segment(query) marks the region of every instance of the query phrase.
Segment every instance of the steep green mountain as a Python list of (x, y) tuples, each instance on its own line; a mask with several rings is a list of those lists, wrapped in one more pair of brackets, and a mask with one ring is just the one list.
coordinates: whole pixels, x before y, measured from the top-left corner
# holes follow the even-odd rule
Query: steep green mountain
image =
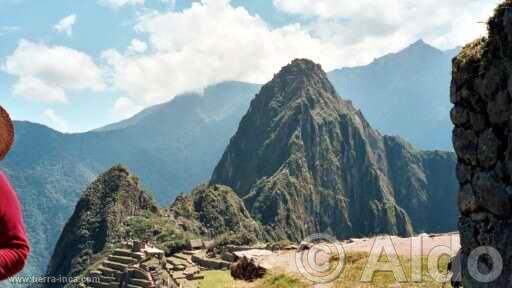
[(181, 192), (189, 191), (196, 185), (208, 179), (215, 164), (220, 158), (227, 143), (236, 130), (239, 121), (248, 108), (249, 103), (259, 86), (250, 84), (235, 82), (226, 82), (206, 89), (202, 95), (192, 94), (178, 97), (168, 103), (150, 108), (126, 122), (119, 123), (97, 131), (78, 134), (63, 134), (41, 125), (25, 122), (16, 122), (16, 143), (5, 161), (0, 162), (0, 168), (6, 172), (19, 194), (24, 209), (29, 237), (33, 248), (25, 274), (30, 275), (41, 275), (45, 271), (48, 260), (59, 235), (66, 221), (72, 213), (81, 191), (102, 172), (118, 163), (125, 164), (142, 178), (145, 186), (154, 193), (156, 199), (162, 204), (169, 203)]
[[(222, 184), (233, 188), (244, 201), (251, 215), (265, 226), (266, 233), (277, 239), (301, 240), (312, 233), (329, 231), (339, 237), (349, 237), (383, 233), (409, 235), (415, 231), (435, 232), (454, 230), (457, 212), (455, 208), (456, 181), (454, 173), (455, 158), (451, 152), (424, 152), (416, 150), (400, 138), (384, 136), (372, 128), (360, 112), (353, 107), (350, 101), (343, 100), (339, 97), (320, 66), (308, 60), (295, 60), (283, 69), (256, 95), (213, 174), (210, 184)], [(428, 216), (437, 213), (440, 218), (447, 215), (451, 217), (438, 222)]]
[[(158, 209), (149, 194), (140, 188), (138, 178), (122, 167), (116, 166), (103, 174), (88, 187), (80, 198), (73, 214), (66, 224), (57, 244), (48, 267), (48, 276), (56, 277), (67, 276), (77, 276), (89, 266), (93, 260), (93, 255), (98, 254), (108, 245), (122, 241), (126, 235), (127, 218), (152, 213), (158, 213)], [(51, 287), (59, 287), (64, 285), (51, 285)]]
[[(114, 166), (91, 183), (82, 194), (71, 217), (67, 222), (57, 243), (48, 267), (47, 276), (54, 278), (82, 276), (92, 266), (108, 252), (117, 247), (125, 240), (141, 240), (150, 235), (152, 244), (171, 252), (185, 244), (187, 239), (196, 238), (215, 238), (221, 241), (227, 237), (242, 235), (248, 235), (255, 241), (262, 238), (262, 227), (251, 218), (242, 201), (231, 188), (219, 185), (208, 186), (204, 185), (198, 186), (189, 194), (180, 195), (168, 208), (158, 209), (150, 194), (140, 187), (138, 177), (131, 173), (124, 167)], [(48, 283), (46, 287), (62, 287), (69, 283)]]
[(371, 125), (383, 133), (389, 135), (399, 135), (416, 146), (425, 149), (437, 149), (448, 150), (452, 149), (450, 134), (452, 127), (449, 117), (449, 108), (446, 104), (449, 94), (451, 75), (451, 60), (457, 53), (459, 49), (443, 51), (433, 47), (420, 40), (403, 50), (377, 59), (368, 65), (341, 69), (330, 72), (329, 77), (338, 92), (345, 98), (353, 101), (355, 107), (361, 109)]

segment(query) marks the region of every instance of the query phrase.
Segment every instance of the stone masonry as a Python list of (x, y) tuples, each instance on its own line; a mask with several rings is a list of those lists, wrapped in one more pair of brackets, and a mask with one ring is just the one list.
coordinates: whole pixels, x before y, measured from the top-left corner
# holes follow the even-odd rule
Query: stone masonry
[[(463, 279), (464, 287), (512, 287), (512, 131), (511, 106), (512, 84), (512, 0), (508, 0), (497, 7), (495, 14), (488, 22), (489, 34), (488, 38), (479, 39), (465, 46), (460, 53), (453, 61), (453, 75), (451, 91), (451, 101), (454, 105), (450, 116), (455, 126), (453, 132), (453, 144), (458, 158), (457, 175), (460, 185), (458, 205), (460, 214), (459, 224), (463, 258)], [(471, 253), (484, 252), (492, 252), (494, 248), (503, 259), (503, 271), (495, 276), (490, 272), (499, 270), (499, 259), (488, 256), (470, 257)], [(475, 277), (475, 268), (483, 277)], [(477, 247), (492, 247), (478, 251)]]

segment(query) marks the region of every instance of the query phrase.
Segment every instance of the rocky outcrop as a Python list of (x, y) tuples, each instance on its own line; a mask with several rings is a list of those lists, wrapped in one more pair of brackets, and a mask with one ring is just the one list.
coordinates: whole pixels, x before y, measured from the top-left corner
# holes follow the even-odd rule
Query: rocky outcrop
[[(457, 176), (460, 183), (459, 199), (458, 204), (461, 215), (459, 223), (463, 253), (466, 257), (476, 248), (482, 246), (491, 246), (498, 250), (503, 259), (504, 269), (500, 276), (490, 283), (482, 283), (472, 277), (468, 272), (468, 266), (464, 264), (463, 277), (464, 287), (512, 287), (510, 276), (512, 272), (512, 204), (512, 123), (511, 119), (512, 69), (512, 1), (507, 0), (496, 9), (495, 14), (488, 22), (489, 32), (488, 38), (479, 39), (465, 46), (461, 52), (453, 61), (453, 77), (451, 91), (451, 101), (454, 105), (450, 115), (455, 126), (453, 133), (453, 144), (458, 157)], [(493, 265), (484, 256), (478, 264), (479, 269), (485, 274)]]
[[(62, 277), (78, 276), (94, 262), (94, 255), (102, 251), (107, 245), (117, 243), (123, 240), (126, 236), (124, 228), (128, 217), (158, 213), (158, 209), (149, 195), (139, 187), (138, 179), (123, 167), (115, 166), (103, 174), (86, 189), (79, 201), (72, 216), (68, 221), (58, 241), (54, 252), (49, 264), (47, 275), (51, 277)], [(61, 287), (68, 283), (48, 283), (46, 287)]]
[[(230, 186), (243, 199), (251, 215), (264, 226), (267, 234), (276, 239), (301, 240), (312, 233), (327, 232), (341, 238), (384, 233), (389, 234), (409, 235), (415, 231), (428, 231), (432, 229), (449, 230), (456, 227), (437, 223), (431, 223), (425, 215), (440, 213), (444, 215), (456, 215), (455, 203), (456, 183), (453, 170), (448, 170), (445, 176), (428, 169), (436, 169), (444, 160), (448, 167), (454, 167), (454, 157), (447, 153), (428, 153), (417, 151), (398, 137), (384, 137), (370, 126), (361, 113), (353, 107), (350, 101), (344, 101), (338, 96), (320, 66), (308, 60), (298, 59), (282, 69), (256, 96), (215, 170), (210, 183)], [(440, 198), (445, 202), (453, 201), (451, 206), (442, 206), (449, 211), (439, 211), (435, 201)], [(448, 185), (442, 185), (440, 181), (447, 181)]]

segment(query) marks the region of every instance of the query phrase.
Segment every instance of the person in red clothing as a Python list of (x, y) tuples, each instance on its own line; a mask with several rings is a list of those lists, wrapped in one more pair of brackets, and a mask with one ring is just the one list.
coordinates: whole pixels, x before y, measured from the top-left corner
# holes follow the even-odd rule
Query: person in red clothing
[[(25, 231), (21, 209), (16, 193), (12, 187), (4, 173), (0, 170), (0, 281), (5, 280), (10, 277), (21, 271), (25, 265), (30, 250)], [(14, 129), (13, 124), (7, 112), (0, 106), (0, 160), (3, 160), (13, 143), (14, 139)]]

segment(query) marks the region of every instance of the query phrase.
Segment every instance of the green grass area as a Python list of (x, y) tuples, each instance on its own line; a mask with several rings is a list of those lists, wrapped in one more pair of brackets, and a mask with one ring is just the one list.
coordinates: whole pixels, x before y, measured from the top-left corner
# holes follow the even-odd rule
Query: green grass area
[[(205, 271), (205, 279), (200, 282), (199, 288), (301, 288), (314, 287), (299, 275), (294, 275), (270, 271), (263, 279), (251, 283), (240, 281), (235, 281), (230, 275), (230, 271)], [(351, 288), (355, 287), (364, 288), (387, 288), (398, 282), (392, 273), (388, 272), (377, 272), (374, 276), (371, 282), (361, 282), (360, 280), (369, 258), (368, 253), (347, 253), (345, 260), (345, 264), (343, 272), (332, 287), (339, 288)], [(451, 287), (449, 283), (444, 284), (436, 282), (428, 273), (428, 261), (427, 257), (416, 258), (413, 260), (421, 260), (422, 282), (411, 282), (411, 275), (412, 271), (411, 267), (412, 259), (408, 257), (399, 257), (400, 264), (407, 279), (406, 283), (400, 283), (400, 288), (434, 288)], [(447, 272), (448, 257), (443, 257), (439, 260), (438, 267), (438, 272), (442, 274)], [(378, 261), (388, 261), (385, 256)]]
[(231, 276), (229, 271), (206, 271), (202, 273), (205, 275), (205, 279), (201, 281), (200, 280), (199, 288), (225, 288), (238, 287), (235, 285), (235, 281)]
[(285, 274), (278, 274), (268, 273), (264, 278), (254, 282), (235, 281), (231, 276), (229, 271), (205, 271), (204, 274), (206, 278), (199, 283), (199, 288), (306, 288), (308, 286), (298, 278)]
[[(351, 253), (346, 256), (345, 267), (343, 273), (337, 281), (336, 286), (338, 288), (366, 287), (370, 288), (390, 287), (390, 285), (396, 284), (397, 280), (391, 272), (377, 272), (374, 276), (371, 282), (361, 282), (360, 280), (368, 260), (369, 256), (367, 253)], [(411, 267), (412, 259), (408, 257), (399, 257), (400, 264), (407, 279), (406, 283), (400, 283), (400, 287), (438, 288), (445, 287), (452, 287), (449, 283), (444, 284), (436, 282), (429, 274), (427, 257), (415, 258), (415, 260), (421, 260), (421, 270), (422, 280), (419, 282), (411, 282), (412, 269)], [(446, 257), (442, 257), (438, 263), (438, 272), (442, 274), (446, 273), (449, 259)], [(378, 261), (386, 261), (388, 260), (384, 257)]]
[(262, 280), (257, 283), (255, 287), (260, 288), (305, 288), (309, 286), (304, 282), (298, 278), (290, 275), (284, 274), (276, 274), (274, 275), (268, 275)]

